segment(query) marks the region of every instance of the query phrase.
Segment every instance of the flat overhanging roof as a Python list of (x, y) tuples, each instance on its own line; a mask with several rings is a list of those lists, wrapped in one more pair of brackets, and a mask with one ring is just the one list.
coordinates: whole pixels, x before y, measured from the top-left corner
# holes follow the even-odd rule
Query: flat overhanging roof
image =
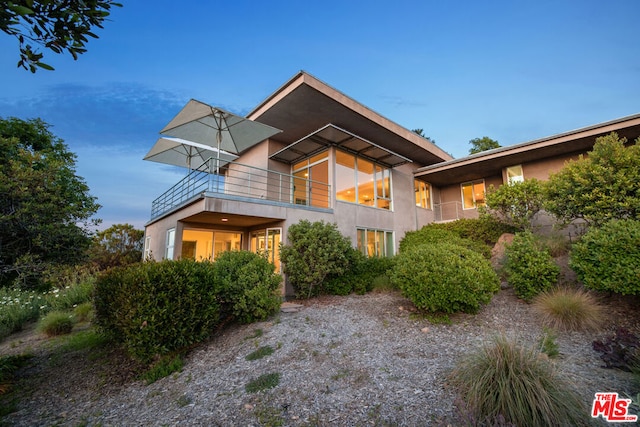
[(366, 158), (372, 161), (392, 168), (407, 163), (411, 162), (411, 160), (392, 151), (384, 148), (374, 143), (336, 126), (332, 124), (328, 124), (320, 129), (302, 138), (270, 156), (270, 158), (287, 163), (292, 164), (296, 163), (325, 149), (332, 146), (338, 147), (355, 155)]
[(300, 72), (248, 114), (246, 118), (284, 130), (272, 138), (286, 144), (292, 144), (329, 124), (352, 133), (362, 139), (370, 142), (383, 149), (422, 165), (428, 165), (452, 159), (450, 155), (428, 140), (384, 117), (305, 72)]
[(596, 138), (616, 131), (619, 137), (625, 137), (628, 143), (633, 143), (640, 135), (640, 113), (611, 121), (587, 127), (536, 140), (486, 151), (473, 155), (428, 166), (418, 169), (415, 173), (415, 177), (437, 186), (459, 183), (501, 174), (503, 168), (529, 162), (542, 160), (555, 157), (584, 153), (592, 149)]

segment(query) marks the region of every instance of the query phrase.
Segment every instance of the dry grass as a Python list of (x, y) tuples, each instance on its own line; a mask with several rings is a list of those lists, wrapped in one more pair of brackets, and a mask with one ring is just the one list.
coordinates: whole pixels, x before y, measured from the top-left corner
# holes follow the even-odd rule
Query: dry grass
[(553, 365), (546, 356), (532, 349), (527, 349), (504, 337), (497, 337), (494, 341), (461, 361), (451, 375), (451, 380), (457, 387), (473, 418), (478, 422), (502, 420), (518, 426), (542, 426), (557, 425), (559, 419), (573, 426), (587, 425), (588, 421), (585, 416), (588, 412), (581, 403), (580, 397), (559, 378)]
[(544, 325), (550, 328), (561, 331), (587, 331), (599, 329), (604, 319), (604, 309), (592, 294), (584, 290), (565, 287), (559, 287), (543, 293), (536, 297), (533, 303), (534, 310), (541, 318)]

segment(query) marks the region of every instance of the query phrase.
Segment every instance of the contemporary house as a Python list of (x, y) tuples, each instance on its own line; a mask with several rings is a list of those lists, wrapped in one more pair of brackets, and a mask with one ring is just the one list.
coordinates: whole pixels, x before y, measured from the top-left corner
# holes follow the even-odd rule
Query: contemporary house
[[(212, 148), (200, 157), (201, 166), (189, 158), (190, 174), (153, 202), (151, 219), (145, 228), (145, 255), (157, 259), (170, 258), (214, 259), (222, 251), (236, 249), (267, 251), (272, 262), (280, 269), (278, 244), (286, 239), (287, 228), (303, 219), (336, 223), (340, 231), (351, 239), (354, 246), (369, 256), (387, 256), (395, 253), (404, 234), (432, 222), (478, 217), (477, 206), (484, 202), (484, 193), (487, 186), (533, 177), (544, 179), (566, 161), (590, 150), (597, 137), (614, 131), (632, 141), (640, 135), (640, 114), (551, 137), (455, 159), (425, 138), (387, 119), (305, 72), (299, 72), (246, 116), (247, 121), (266, 125), (269, 136), (228, 153)], [(192, 99), (165, 129), (181, 125), (213, 108)]]

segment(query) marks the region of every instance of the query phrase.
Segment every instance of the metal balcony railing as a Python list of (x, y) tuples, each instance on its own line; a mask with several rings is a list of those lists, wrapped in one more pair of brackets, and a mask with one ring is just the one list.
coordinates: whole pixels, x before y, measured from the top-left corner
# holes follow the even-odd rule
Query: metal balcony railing
[(437, 204), (434, 204), (434, 213), (436, 222), (443, 222), (466, 218), (477, 218), (478, 214), (476, 209), (463, 209), (462, 203), (458, 201), (454, 201), (450, 202), (446, 202)]
[(326, 208), (330, 207), (331, 192), (328, 184), (275, 171), (268, 170), (233, 162), (217, 168), (215, 166), (216, 159), (211, 159), (198, 168), (191, 171), (187, 176), (152, 202), (151, 220), (156, 218), (200, 194), (207, 193), (220, 194), (226, 197), (242, 199), (250, 198), (286, 204)]

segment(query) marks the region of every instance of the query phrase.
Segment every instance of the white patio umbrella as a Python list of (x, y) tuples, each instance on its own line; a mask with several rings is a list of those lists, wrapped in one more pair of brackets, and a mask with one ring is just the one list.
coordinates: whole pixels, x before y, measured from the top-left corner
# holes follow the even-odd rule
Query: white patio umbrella
[(221, 166), (236, 159), (238, 156), (222, 151), (218, 154), (217, 149), (210, 146), (178, 138), (171, 138), (166, 137), (159, 138), (143, 159), (147, 160), (191, 169), (196, 168), (203, 164), (211, 158), (220, 158)]
[[(161, 131), (162, 135), (179, 138), (218, 148), (217, 154), (222, 150), (234, 154), (238, 154), (264, 140), (280, 132), (279, 129), (235, 115), (219, 108), (192, 99), (183, 108)], [(216, 174), (219, 170), (221, 157), (217, 159)]]

